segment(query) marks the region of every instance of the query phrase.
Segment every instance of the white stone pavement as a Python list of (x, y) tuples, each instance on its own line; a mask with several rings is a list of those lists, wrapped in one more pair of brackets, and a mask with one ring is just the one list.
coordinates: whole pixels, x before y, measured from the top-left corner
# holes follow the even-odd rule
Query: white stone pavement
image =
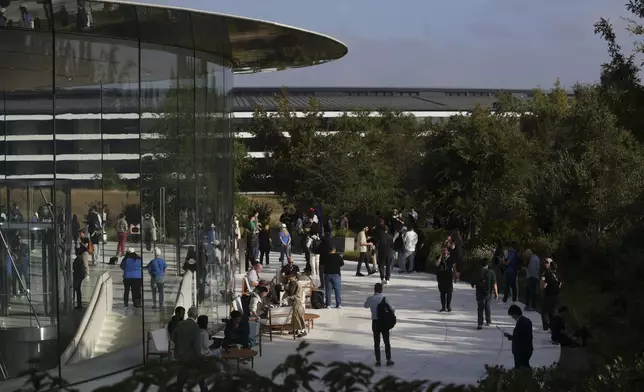
[[(390, 283), (385, 289), (385, 294), (395, 308), (398, 322), (392, 333), (392, 349), (395, 366), (376, 369), (376, 377), (380, 378), (390, 374), (406, 379), (425, 379), (447, 383), (475, 383), (484, 373), (484, 364), (513, 366), (510, 342), (504, 339), (496, 325), (511, 333), (514, 323), (507, 313), (508, 305), (496, 301), (492, 306), (493, 325), (482, 330), (476, 330), (476, 303), (473, 289), (467, 284), (455, 284), (451, 313), (439, 313), (440, 304), (434, 275), (420, 273), (399, 275), (396, 271)], [(314, 328), (305, 339), (311, 344), (315, 359), (326, 363), (338, 360), (359, 362), (371, 365), (374, 361), (370, 314), (363, 306), (365, 298), (372, 293), (373, 286), (379, 279), (377, 274), (370, 277), (355, 277), (356, 262), (347, 262), (343, 270), (342, 292), (343, 296), (343, 309), (306, 310), (321, 315)], [(263, 338), (263, 356), (255, 359), (255, 369), (260, 375), (269, 376), (274, 367), (294, 351), (299, 341), (294, 341), (291, 335), (275, 336), (272, 343)], [(535, 350), (531, 362), (533, 366), (550, 365), (558, 359), (559, 348), (550, 343), (548, 334), (540, 330), (539, 314), (532, 312), (527, 314), (533, 321)], [(98, 387), (115, 383), (127, 376), (126, 372), (79, 386), (80, 391), (91, 391)], [(279, 255), (274, 253), (271, 268), (265, 268), (264, 277), (273, 276)], [(302, 256), (295, 255), (296, 263), (304, 267)], [(103, 374), (109, 370), (103, 367)]]

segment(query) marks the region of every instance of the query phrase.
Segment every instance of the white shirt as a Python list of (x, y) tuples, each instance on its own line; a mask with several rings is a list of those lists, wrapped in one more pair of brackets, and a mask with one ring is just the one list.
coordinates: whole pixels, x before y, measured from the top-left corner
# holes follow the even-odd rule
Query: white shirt
[(200, 332), (201, 350), (201, 354), (205, 356), (211, 356), (212, 354), (210, 347), (212, 344), (209, 334), (207, 330), (202, 329)]
[[(378, 306), (381, 302), (384, 297), (382, 293), (376, 293), (371, 296), (367, 298), (364, 304), (364, 308), (370, 308), (373, 321), (378, 319)], [(385, 302), (388, 303), (392, 310), (394, 310), (390, 303), (385, 298)]]
[(357, 238), (358, 244), (356, 244), (358, 248), (360, 253), (364, 253), (367, 252), (368, 248), (366, 245), (363, 245), (367, 240), (364, 230), (359, 232)]
[(404, 243), (405, 251), (409, 252), (413, 252), (416, 250), (416, 246), (418, 241), (418, 235), (412, 230), (406, 232), (403, 238)]
[(248, 280), (251, 285), (259, 283), (259, 276), (256, 270), (254, 269), (252, 269), (248, 271), (247, 276)]

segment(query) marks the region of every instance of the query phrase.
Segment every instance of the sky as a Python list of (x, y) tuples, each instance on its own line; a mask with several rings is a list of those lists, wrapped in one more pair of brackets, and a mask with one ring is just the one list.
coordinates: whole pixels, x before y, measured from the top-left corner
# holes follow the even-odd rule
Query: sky
[(550, 88), (558, 78), (566, 88), (579, 83), (592, 83), (599, 79), (600, 65), (608, 59), (605, 43), (593, 33), (593, 24), (602, 17), (610, 19), (620, 36), (621, 43), (630, 48), (631, 39), (624, 30), (625, 0), (334, 0), (318, 1), (300, 0), (147, 0), (150, 2), (245, 16), (278, 22), (330, 35), (346, 44), (349, 49), (348, 55), (337, 61), (313, 67), (235, 77), (235, 86), (269, 86), (442, 87), (503, 88)]

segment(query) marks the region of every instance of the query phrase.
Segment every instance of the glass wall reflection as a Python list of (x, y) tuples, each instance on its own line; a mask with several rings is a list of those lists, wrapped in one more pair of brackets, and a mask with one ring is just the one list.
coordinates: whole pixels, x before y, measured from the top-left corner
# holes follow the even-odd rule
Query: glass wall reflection
[[(166, 326), (172, 315), (186, 263), (196, 263), (197, 281), (193, 303), (214, 321), (226, 316), (233, 281), (232, 234), (233, 210), (232, 135), (230, 125), (232, 74), (229, 62), (217, 54), (194, 50), (194, 30), (189, 13), (141, 6), (84, 1), (56, 1), (46, 2), (0, 0), (0, 65), (3, 70), (0, 79), (0, 359), (0, 389), (21, 371), (35, 366), (76, 382), (145, 363), (145, 346), (148, 332)], [(90, 345), (74, 346), (79, 326), (89, 309), (104, 309), (105, 316)], [(210, 28), (215, 34), (208, 45), (214, 48), (228, 48), (226, 29)], [(141, 40), (126, 39), (130, 31), (138, 31)], [(161, 33), (167, 45), (156, 44)], [(104, 288), (109, 284), (111, 288), (109, 298)]]

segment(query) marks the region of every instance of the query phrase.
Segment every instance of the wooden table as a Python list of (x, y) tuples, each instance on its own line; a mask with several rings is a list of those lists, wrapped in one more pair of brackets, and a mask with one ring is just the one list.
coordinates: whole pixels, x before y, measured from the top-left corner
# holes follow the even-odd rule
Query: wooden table
[(320, 315), (311, 313), (305, 313), (303, 317), (307, 325), (307, 327), (309, 330), (309, 331), (314, 328), (314, 322), (315, 320), (320, 318)]
[(258, 352), (249, 348), (230, 348), (227, 350), (222, 349), (221, 356), (222, 360), (237, 360), (237, 369), (240, 370), (240, 364), (242, 361), (250, 359), (251, 361), (251, 368), (255, 367), (254, 366), (254, 358), (258, 353)]

